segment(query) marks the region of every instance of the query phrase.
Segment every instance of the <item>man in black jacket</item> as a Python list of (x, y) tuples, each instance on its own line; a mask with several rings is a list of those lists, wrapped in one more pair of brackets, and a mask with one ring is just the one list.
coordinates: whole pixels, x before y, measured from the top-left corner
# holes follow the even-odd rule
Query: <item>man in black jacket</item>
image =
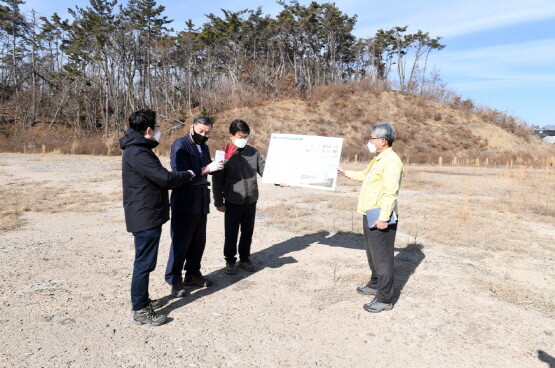
[[(213, 186), (214, 204), (219, 212), (225, 212), (225, 231), (224, 254), (226, 262), (225, 274), (236, 275), (237, 250), (239, 250), (239, 267), (251, 272), (256, 270), (250, 258), (252, 238), (255, 224), (256, 206), (259, 195), (257, 179), (257, 174), (262, 176), (265, 168), (265, 160), (257, 149), (247, 144), (250, 128), (247, 123), (241, 120), (234, 120), (230, 125), (229, 131), (232, 142), (227, 144), (224, 150), (228, 159), (222, 170), (213, 175)], [(239, 231), (241, 229), (241, 234), (238, 247), (237, 242)]]
[(127, 231), (133, 233), (135, 246), (135, 258), (131, 286), (131, 297), (134, 314), (133, 319), (136, 324), (162, 325), (165, 321), (167, 316), (155, 313), (153, 308), (157, 306), (157, 301), (149, 299), (148, 289), (149, 281), (149, 273), (153, 271), (156, 266), (159, 242), (163, 224), (169, 220), (169, 204), (168, 189), (190, 182), (195, 175), (192, 171), (184, 171), (170, 172), (164, 168), (152, 149), (156, 147), (161, 133), (156, 130), (156, 112), (151, 110), (138, 110), (129, 116), (129, 128), (119, 142), (123, 151), (122, 165), (123, 203)]

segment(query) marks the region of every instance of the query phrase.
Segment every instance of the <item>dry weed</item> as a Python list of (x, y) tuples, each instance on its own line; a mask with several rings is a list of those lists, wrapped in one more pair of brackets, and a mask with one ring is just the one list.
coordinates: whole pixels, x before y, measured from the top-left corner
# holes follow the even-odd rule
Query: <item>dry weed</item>
[(499, 280), (499, 279), (486, 279), (478, 278), (473, 281), (477, 284), (490, 291), (492, 295), (507, 302), (527, 308), (534, 308), (552, 315), (555, 314), (555, 299), (553, 295), (546, 292), (545, 293), (541, 293), (531, 288), (515, 284), (512, 280), (508, 279)]
[[(543, 264), (553, 263), (550, 256), (555, 250), (555, 231), (554, 225), (555, 204), (552, 199), (555, 195), (555, 183), (551, 180), (545, 180), (546, 171), (524, 167), (504, 168), (462, 167), (432, 167), (410, 166), (400, 193), (400, 206), (401, 230), (428, 244), (438, 243), (446, 245), (461, 258), (474, 260), (483, 271), (478, 285), (491, 291), (496, 297), (518, 305), (524, 305), (551, 313), (555, 306), (554, 300), (548, 297), (553, 291), (546, 288), (530, 288), (527, 281), (521, 280), (511, 273), (506, 274), (499, 270), (507, 269), (506, 265), (513, 259), (533, 259)], [(555, 272), (546, 267), (545, 278), (555, 278)]]
[(317, 195), (311, 196), (303, 197), (299, 199), (299, 203), (314, 204), (316, 204), (326, 202), (326, 204), (329, 200), (329, 196), (321, 195), (315, 194)]
[(308, 219), (312, 214), (312, 210), (305, 208), (300, 208), (296, 206), (288, 205), (284, 204), (267, 208), (262, 212), (266, 215), (271, 217), (274, 224), (296, 234), (307, 233), (311, 232), (314, 228), (318, 228), (317, 231), (325, 228), (323, 223)]
[(3, 204), (0, 210), (0, 214), (3, 220), (0, 224), (0, 230), (12, 230), (23, 225), (22, 215), (26, 212), (43, 212), (54, 213), (66, 211), (74, 211), (81, 212), (98, 211), (103, 208), (102, 203), (113, 201), (115, 196), (108, 197), (100, 194), (93, 194), (89, 192), (49, 186), (42, 183), (34, 182), (12, 182), (0, 187), (0, 200)]
[[(537, 260), (540, 265), (526, 267), (541, 267), (552, 263), (555, 250), (555, 230), (554, 226), (555, 204), (555, 181), (545, 179), (553, 177), (555, 169), (535, 169), (527, 167), (502, 168), (435, 166), (413, 166), (407, 166), (400, 193), (399, 202), (400, 232), (407, 234), (412, 241), (431, 246), (438, 244), (444, 245), (460, 259), (470, 260), (484, 271), (479, 286), (488, 289), (496, 296), (506, 301), (520, 305), (527, 305), (545, 311), (553, 311), (554, 301), (546, 296), (554, 291), (539, 287), (531, 293), (524, 282), (515, 275), (502, 273), (511, 259), (522, 258)], [(277, 226), (298, 233), (307, 233), (325, 230), (330, 232), (343, 231), (361, 233), (360, 215), (355, 213), (360, 183), (340, 177), (336, 191), (324, 194), (311, 192), (299, 195), (284, 196), (280, 205), (269, 208), (266, 212)], [(555, 277), (555, 271), (547, 265), (544, 274), (547, 279)], [(359, 170), (364, 167), (365, 163), (342, 165)]]
[[(440, 156), (446, 162), (456, 159), (463, 163), (489, 160), (488, 165), (530, 162), (537, 166), (545, 166), (555, 154), (554, 147), (549, 147), (532, 138), (526, 128), (515, 119), (498, 112), (482, 110), (471, 112), (462, 100), (452, 104), (441, 104), (434, 101), (370, 87), (355, 82), (314, 88), (307, 99), (283, 96), (278, 101), (264, 100), (261, 94), (248, 88), (229, 96), (229, 85), (222, 85), (220, 93), (205, 94), (198, 97), (204, 108), (216, 113), (214, 130), (209, 145), (212, 151), (222, 148), (229, 139), (228, 132), (229, 123), (235, 119), (242, 119), (250, 124), (252, 131), (250, 143), (266, 155), (271, 133), (311, 134), (346, 138), (342, 154), (345, 160), (367, 160), (370, 156), (366, 148), (366, 139), (371, 124), (381, 121), (389, 121), (396, 127), (398, 135), (395, 150), (407, 161), (423, 163), (437, 163)], [(121, 133), (105, 138), (98, 134), (78, 132), (58, 125), (50, 131), (40, 124), (22, 134), (16, 132), (8, 139), (0, 139), (0, 149), (13, 152), (44, 153), (54, 152), (76, 154), (119, 155), (121, 151), (116, 143)], [(201, 113), (199, 108), (192, 113), (176, 114), (187, 125), (168, 134), (169, 130), (175, 123), (175, 117), (160, 122), (164, 135), (156, 151), (157, 155), (168, 156), (173, 140), (186, 134), (191, 117)], [(516, 144), (521, 136), (530, 136), (528, 143)], [(426, 140), (420, 139), (425, 134)]]
[(288, 196), (282, 200), (280, 204), (263, 209), (264, 214), (268, 216), (272, 219), (272, 223), (286, 230), (299, 234), (305, 234), (323, 231), (333, 232), (342, 231), (351, 231), (360, 232), (359, 226), (360, 216), (355, 213), (357, 197), (350, 192), (342, 192), (336, 191), (323, 194), (292, 196)]

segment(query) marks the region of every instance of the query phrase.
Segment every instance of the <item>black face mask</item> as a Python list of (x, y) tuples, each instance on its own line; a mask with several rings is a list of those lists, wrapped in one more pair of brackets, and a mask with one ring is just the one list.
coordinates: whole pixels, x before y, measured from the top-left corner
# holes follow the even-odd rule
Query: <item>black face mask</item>
[(192, 139), (195, 144), (199, 145), (206, 142), (208, 139), (208, 137), (204, 136), (201, 135), (195, 132), (193, 128), (193, 131), (191, 135)]

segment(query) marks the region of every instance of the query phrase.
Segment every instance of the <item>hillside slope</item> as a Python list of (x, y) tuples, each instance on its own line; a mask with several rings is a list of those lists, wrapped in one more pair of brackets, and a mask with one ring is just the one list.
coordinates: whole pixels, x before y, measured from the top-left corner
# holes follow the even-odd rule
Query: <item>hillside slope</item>
[(540, 140), (528, 134), (520, 136), (510, 132), (486, 120), (478, 114), (428, 100), (391, 91), (377, 92), (359, 89), (353, 86), (345, 85), (320, 89), (311, 97), (305, 100), (295, 98), (268, 103), (258, 106), (237, 108), (225, 111), (217, 115), (217, 124), (210, 146), (216, 148), (222, 145), (227, 136), (228, 123), (235, 119), (242, 119), (249, 123), (253, 130), (251, 143), (265, 153), (271, 133), (310, 134), (345, 138), (343, 159), (352, 160), (356, 158), (364, 160), (370, 156), (365, 147), (371, 124), (382, 121), (390, 122), (396, 127), (398, 139), (394, 146), (404, 159), (413, 162), (437, 162), (440, 156), (446, 162), (451, 162), (455, 156), (459, 162), (478, 159), (505, 165), (510, 159), (521, 162), (555, 160), (555, 147), (542, 144)]
[[(538, 166), (555, 165), (555, 145), (546, 145), (538, 138), (531, 135), (531, 130), (522, 125), (517, 124), (516, 119), (488, 109), (477, 111), (464, 105), (442, 104), (426, 98), (403, 94), (393, 91), (382, 91), (370, 90), (363, 85), (354, 83), (315, 88), (308, 98), (286, 98), (276, 101), (250, 102), (248, 106), (237, 107), (214, 114), (216, 125), (208, 146), (213, 150), (222, 148), (229, 139), (228, 131), (229, 123), (235, 119), (241, 119), (249, 123), (252, 130), (250, 143), (266, 154), (271, 133), (305, 134), (339, 137), (345, 138), (342, 160), (368, 160), (370, 155), (366, 148), (366, 140), (369, 135), (368, 126), (381, 121), (391, 122), (397, 130), (397, 140), (393, 146), (406, 163), (437, 163), (441, 159), (443, 163), (473, 164), (477, 162), (500, 165), (525, 163)], [(0, 151), (44, 153), (52, 152), (59, 153), (115, 155), (122, 153), (116, 141), (123, 134), (117, 131), (110, 137), (76, 130), (69, 122), (62, 125), (49, 126), (48, 119), (26, 130), (17, 129), (12, 123), (10, 129), (8, 110), (2, 109), (2, 119), (0, 139)], [(158, 154), (168, 156), (172, 141), (188, 132), (189, 118), (185, 127), (171, 130), (176, 121), (175, 117), (160, 114), (159, 120), (164, 132)], [(192, 116), (201, 114), (197, 107)]]

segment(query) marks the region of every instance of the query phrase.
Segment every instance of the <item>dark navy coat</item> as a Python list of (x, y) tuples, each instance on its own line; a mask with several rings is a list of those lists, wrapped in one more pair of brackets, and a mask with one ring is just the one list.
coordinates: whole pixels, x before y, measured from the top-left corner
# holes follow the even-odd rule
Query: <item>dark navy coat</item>
[[(210, 156), (208, 146), (204, 143), (200, 145), (202, 153), (199, 152), (198, 147), (193, 141), (190, 134), (176, 140), (173, 144), (171, 150), (171, 167), (173, 171), (181, 171), (192, 170), (196, 175), (195, 179), (201, 177), (201, 172), (202, 168), (212, 162)], [(187, 188), (187, 186), (183, 186), (172, 191), (171, 198), (171, 207), (172, 211), (176, 211), (194, 214), (209, 214), (210, 192), (209, 187), (199, 187), (192, 189)], [(201, 178), (207, 179), (207, 174)]]

